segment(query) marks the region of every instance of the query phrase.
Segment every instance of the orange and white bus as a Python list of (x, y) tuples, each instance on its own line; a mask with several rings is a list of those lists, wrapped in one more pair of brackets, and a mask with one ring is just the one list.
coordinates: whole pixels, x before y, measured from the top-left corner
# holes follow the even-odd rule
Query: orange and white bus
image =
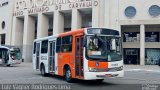
[(95, 80), (102, 81), (107, 77), (123, 77), (124, 73), (123, 66), (122, 52), (121, 45), (121, 39), (118, 31), (110, 29), (100, 28), (83, 28), (85, 29), (80, 29), (68, 32), (39, 39), (34, 40), (33, 57), (33, 67), (35, 70), (39, 70), (44, 77), (47, 74), (52, 74), (56, 75), (65, 76), (66, 80), (66, 81), (71, 82), (73, 78), (87, 80)]

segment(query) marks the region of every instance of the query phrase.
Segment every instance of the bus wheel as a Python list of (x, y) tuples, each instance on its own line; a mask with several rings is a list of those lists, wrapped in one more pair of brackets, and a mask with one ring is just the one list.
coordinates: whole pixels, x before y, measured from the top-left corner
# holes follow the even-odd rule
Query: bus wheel
[(65, 74), (65, 78), (67, 82), (71, 83), (72, 81), (71, 71), (69, 67), (67, 68), (66, 69)]
[(98, 83), (102, 83), (104, 79), (98, 79), (96, 80)]
[(7, 67), (10, 67), (10, 64), (8, 64)]
[(46, 76), (45, 68), (43, 64), (41, 66), (41, 74), (42, 76)]

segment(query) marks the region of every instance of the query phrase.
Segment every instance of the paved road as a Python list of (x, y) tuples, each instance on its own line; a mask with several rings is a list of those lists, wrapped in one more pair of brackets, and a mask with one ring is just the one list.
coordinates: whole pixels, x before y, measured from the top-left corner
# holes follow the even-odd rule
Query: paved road
[[(75, 82), (70, 84), (65, 81), (63, 77), (49, 75), (48, 77), (42, 77), (40, 74), (40, 72), (37, 72), (32, 69), (32, 64), (30, 63), (24, 63), (20, 65), (11, 66), (13, 67), (8, 67), (0, 66), (0, 84), (57, 84), (55, 85), (60, 84), (69, 85), (70, 89), (75, 90), (108, 90), (130, 90), (151, 90), (149, 89), (142, 89), (146, 87), (151, 87), (147, 84), (149, 84), (153, 85), (160, 84), (160, 72), (156, 70), (152, 70), (134, 69), (127, 69), (125, 72), (125, 76), (124, 78), (108, 79), (110, 78), (105, 79), (103, 83), (99, 83), (94, 81), (89, 81), (75, 80)], [(160, 90), (160, 86), (157, 87), (157, 89), (155, 85), (156, 90)], [(155, 86), (151, 86), (152, 88)], [(61, 90), (63, 89), (62, 87)], [(145, 86), (146, 85), (148, 86)]]

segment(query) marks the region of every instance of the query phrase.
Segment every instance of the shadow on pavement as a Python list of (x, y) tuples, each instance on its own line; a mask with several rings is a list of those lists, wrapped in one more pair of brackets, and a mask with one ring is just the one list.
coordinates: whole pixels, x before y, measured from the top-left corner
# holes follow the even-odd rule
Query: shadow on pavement
[(100, 82), (99, 82), (95, 80), (79, 80), (75, 79), (73, 83), (74, 83), (84, 86), (94, 86), (92, 87), (97, 86), (95, 87), (100, 86), (105, 86), (108, 85), (106, 86), (115, 85), (117, 84), (110, 83), (104, 82), (106, 81)]
[(4, 65), (0, 65), (0, 67), (4, 67), (8, 68), (15, 67), (19, 67), (21, 66), (15, 65), (8, 66)]
[[(105, 79), (103, 82), (99, 82), (95, 80), (85, 80), (73, 79), (73, 82), (71, 83), (67, 83), (70, 84), (75, 84), (85, 86), (102, 86), (111, 85), (115, 85), (117, 84), (109, 83), (105, 82)], [(48, 74), (48, 75), (44, 77), (47, 77), (53, 79), (59, 80), (62, 81), (67, 82), (63, 76), (54, 75)], [(36, 74), (39, 75), (41, 76), (41, 74)]]

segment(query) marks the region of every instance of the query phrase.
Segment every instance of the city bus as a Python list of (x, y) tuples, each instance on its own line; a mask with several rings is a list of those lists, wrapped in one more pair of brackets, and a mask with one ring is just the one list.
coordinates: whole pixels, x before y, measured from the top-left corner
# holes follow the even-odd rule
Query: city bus
[(73, 79), (92, 80), (96, 80), (102, 82), (105, 78), (110, 77), (110, 78), (119, 77), (123, 77), (124, 74), (123, 65), (121, 42), (121, 38), (119, 34), (119, 31), (110, 29), (102, 28), (86, 28), (82, 29), (74, 30), (72, 31), (59, 34), (34, 40), (33, 46), (33, 66), (34, 70), (39, 71), (40, 71), (42, 76), (49, 74), (64, 76), (67, 82), (72, 82)]
[(20, 64), (21, 62), (21, 56), (20, 49), (15, 47), (4, 46), (0, 46), (0, 64), (2, 65), (11, 66), (9, 65)]

